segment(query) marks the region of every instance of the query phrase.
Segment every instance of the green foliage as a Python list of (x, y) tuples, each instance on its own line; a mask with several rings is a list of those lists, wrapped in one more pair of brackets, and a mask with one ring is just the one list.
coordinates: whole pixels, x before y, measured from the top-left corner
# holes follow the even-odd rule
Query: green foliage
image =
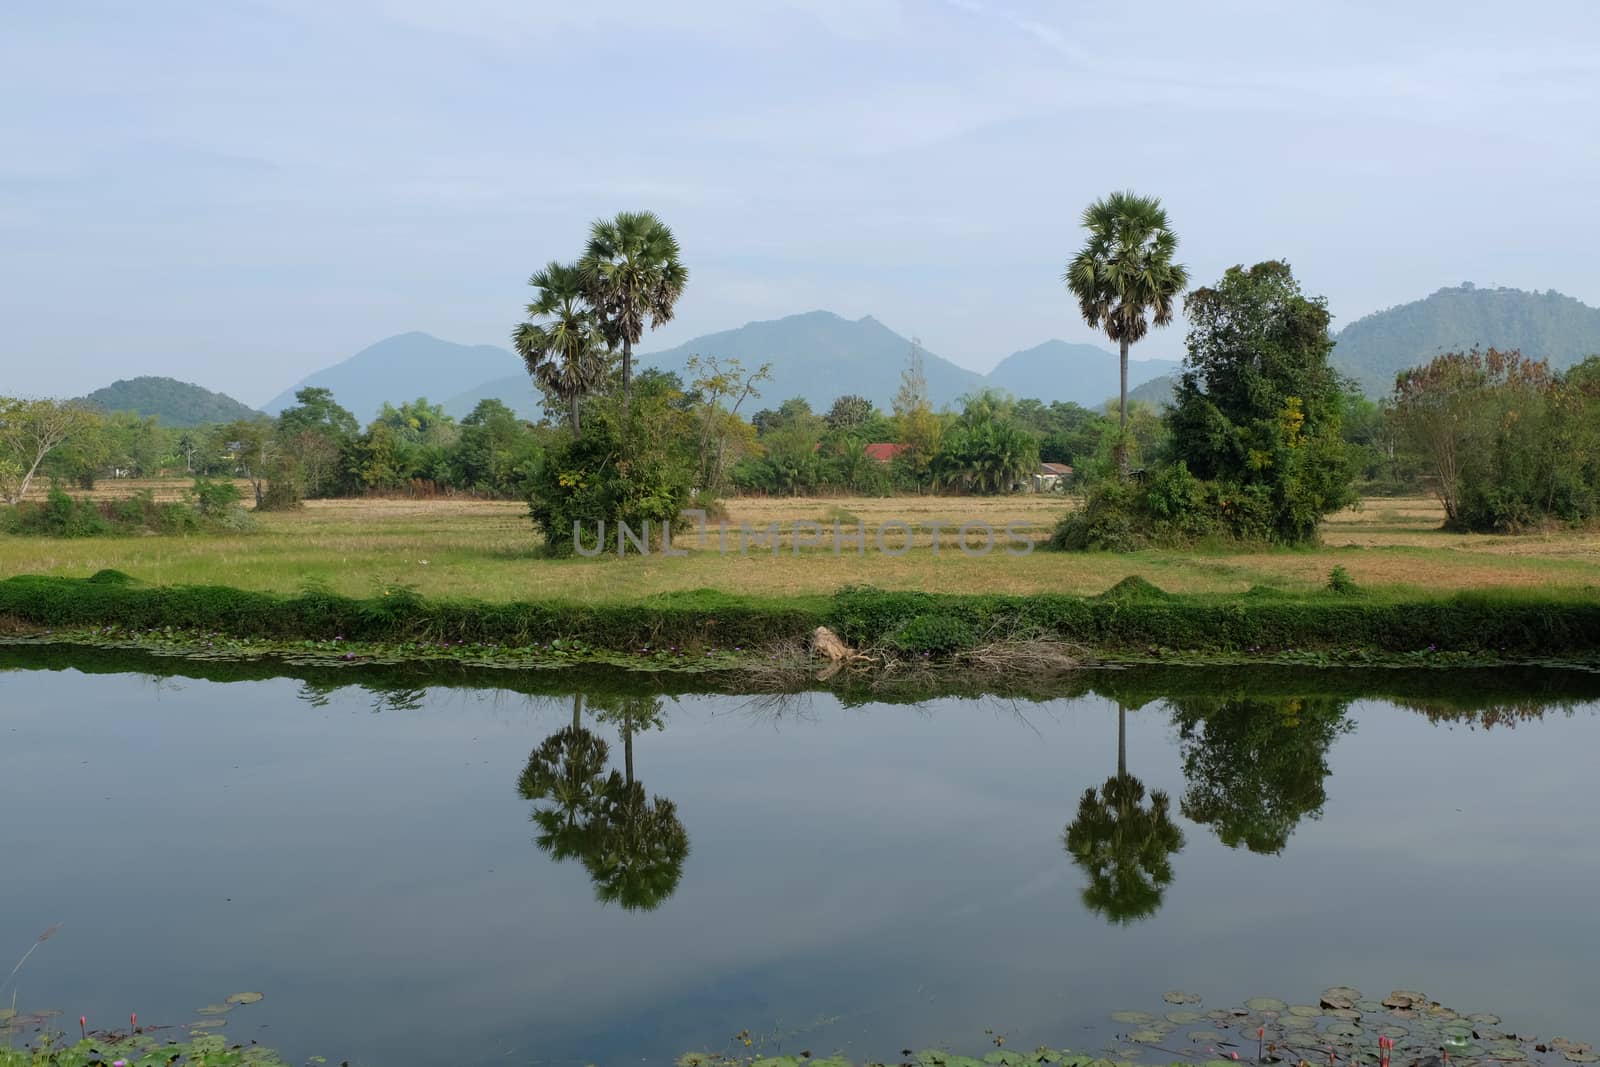
[(0, 1067), (103, 1067), (114, 1062), (124, 1062), (130, 1067), (286, 1067), (285, 1061), (273, 1050), (255, 1044), (231, 1045), (223, 1037), (215, 1035), (196, 1036), (187, 1041), (176, 1041), (168, 1037), (150, 1033), (137, 1033), (130, 1035), (94, 1036), (69, 1044), (52, 1040), (41, 1041), (33, 1047), (18, 1049), (0, 1045)]
[(542, 535), (546, 553), (557, 556), (571, 555), (581, 543), (583, 552), (618, 552), (620, 524), (658, 544), (665, 530), (677, 522), (691, 495), (694, 460), (683, 451), (684, 437), (672, 432), (672, 425), (684, 415), (641, 393), (639, 407), (623, 428), (619, 414), (603, 410), (590, 420), (582, 436), (549, 448), (527, 482), (530, 517)]
[(1326, 585), (1327, 589), (1331, 592), (1342, 595), (1347, 595), (1357, 592), (1359, 588), (1354, 580), (1342, 565), (1336, 565), (1330, 572)]
[(894, 635), (891, 643), (899, 651), (906, 654), (947, 655), (976, 646), (977, 638), (970, 624), (959, 616), (933, 614), (916, 616), (904, 624)]
[(154, 417), (168, 427), (185, 428), (242, 420), (265, 420), (266, 416), (226, 395), (168, 377), (142, 376), (125, 380), (118, 380), (83, 397), (85, 403), (102, 412), (130, 412), (145, 417)]
[(1127, 367), (1130, 346), (1143, 338), (1151, 326), (1161, 327), (1171, 323), (1177, 298), (1188, 284), (1187, 269), (1173, 261), (1178, 240), (1158, 199), (1127, 192), (1116, 192), (1087, 206), (1081, 221), (1088, 234), (1085, 245), (1068, 264), (1061, 278), (1078, 304), (1085, 322), (1092, 328), (1103, 329), (1109, 339), (1119, 344), (1121, 365), (1119, 427), (1126, 429), (1128, 404)]
[(1168, 414), (1170, 456), (1200, 480), (1215, 484), (1216, 519), (1238, 538), (1289, 544), (1314, 542), (1322, 516), (1353, 503), (1352, 477), (1341, 432), (1344, 390), (1328, 363), (1331, 346), (1325, 300), (1304, 297), (1287, 264), (1267, 261), (1251, 268), (1231, 267), (1215, 287), (1196, 290), (1185, 303), (1191, 325), (1184, 371), (1174, 403)]
[(1393, 425), (1402, 442), (1423, 459), (1444, 508), (1448, 528), (1483, 532), (1518, 533), (1551, 521), (1577, 523), (1600, 515), (1600, 356), (1575, 366), (1564, 376), (1553, 374), (1546, 363), (1492, 348), (1446, 353), (1398, 377), (1391, 407)]
[(201, 476), (197, 476), (190, 491), (190, 498), (196, 510), (203, 516), (215, 518), (223, 515), (239, 506), (240, 494), (237, 486), (231, 481), (217, 481)]
[(1038, 469), (1039, 451), (1036, 438), (1025, 430), (1014, 416), (1009, 399), (998, 393), (986, 390), (965, 398), (964, 410), (941, 436), (939, 448), (933, 459), (932, 468), (943, 486), (990, 494), (1007, 492), (1026, 482)]
[[(94, 500), (72, 497), (58, 487), (52, 487), (45, 501), (28, 501), (0, 512), (0, 527), (10, 534), (65, 538), (137, 534), (159, 534), (180, 535), (212, 530), (241, 530), (249, 528), (249, 519), (236, 507), (225, 507), (213, 512), (204, 512), (198, 503), (157, 502), (149, 490), (114, 500)], [(225, 486), (237, 500), (237, 490), (230, 484)], [(226, 496), (224, 492), (213, 489), (213, 495)]]

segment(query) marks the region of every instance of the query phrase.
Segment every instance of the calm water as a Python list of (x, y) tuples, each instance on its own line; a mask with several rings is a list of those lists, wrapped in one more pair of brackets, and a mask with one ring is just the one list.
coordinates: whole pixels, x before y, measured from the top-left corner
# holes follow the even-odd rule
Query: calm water
[[(234, 991), (262, 990), (265, 1001), (232, 1013), (228, 1035), (363, 1063), (666, 1062), (685, 1049), (724, 1046), (735, 1031), (785, 1035), (781, 1046), (881, 1056), (941, 1043), (980, 1054), (993, 1028), (1020, 1045), (1100, 1046), (1109, 1011), (1159, 1008), (1163, 989), (1192, 989), (1216, 1006), (1263, 994), (1303, 1000), (1329, 984), (1421, 989), (1463, 1011), (1494, 1010), (1519, 1029), (1589, 1038), (1600, 979), (1600, 810), (1592, 784), (1600, 733), (1595, 675), (1184, 673), (1096, 675), (1056, 701), (955, 700), (844, 706), (835, 697), (619, 696), (585, 683), (579, 720), (609, 751), (590, 777), (528, 774), (531, 753), (573, 721), (573, 682), (352, 687), (359, 674), (224, 681), (149, 673), (198, 667), (0, 648), (0, 952), (19, 956), (50, 923), (64, 924), (18, 974), (18, 1006), (178, 1024)], [(1155, 816), (1153, 792), (1171, 797), (1167, 823)], [(1119, 779), (1119, 717), (1128, 777)]]

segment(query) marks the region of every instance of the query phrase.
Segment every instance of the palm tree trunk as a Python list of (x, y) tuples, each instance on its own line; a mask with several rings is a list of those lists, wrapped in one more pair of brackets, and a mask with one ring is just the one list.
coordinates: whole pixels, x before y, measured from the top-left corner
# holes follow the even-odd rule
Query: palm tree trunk
[(1126, 708), (1119, 700), (1118, 707), (1119, 722), (1118, 735), (1118, 776), (1120, 780), (1127, 777), (1126, 765)]
[(582, 692), (576, 692), (573, 698), (573, 730), (577, 731), (581, 729), (581, 717), (583, 697)]
[(581, 438), (580, 411), (580, 399), (578, 395), (574, 394), (570, 402), (570, 415), (573, 434), (575, 439)]
[(624, 416), (628, 416), (631, 406), (631, 340), (625, 336), (623, 340), (623, 404)]
[(1119, 437), (1117, 447), (1117, 461), (1120, 475), (1126, 478), (1128, 471), (1127, 440), (1128, 370), (1130, 343), (1125, 334), (1120, 340), (1119, 349), (1120, 379), (1119, 406)]

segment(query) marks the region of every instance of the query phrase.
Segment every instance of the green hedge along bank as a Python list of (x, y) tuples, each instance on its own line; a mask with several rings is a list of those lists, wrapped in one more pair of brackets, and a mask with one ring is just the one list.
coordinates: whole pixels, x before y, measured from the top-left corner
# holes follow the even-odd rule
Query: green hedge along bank
[(497, 602), (425, 598), (406, 588), (390, 588), (363, 599), (314, 588), (290, 596), (216, 586), (146, 585), (118, 572), (104, 571), (85, 579), (24, 575), (0, 581), (0, 618), (13, 632), (67, 634), (111, 627), (127, 632), (171, 630), (258, 639), (537, 647), (559, 641), (620, 653), (667, 648), (749, 654), (804, 645), (819, 626), (829, 627), (854, 649), (872, 651), (881, 661), (946, 657), (985, 648), (1049, 641), (1072, 646), (1091, 658), (1161, 655), (1223, 656), (1323, 653), (1399, 658), (1430, 654), (1508, 660), (1591, 660), (1600, 648), (1600, 597), (1584, 593), (1473, 592), (1433, 598), (1338, 588), (1295, 594), (1260, 588), (1241, 594), (1170, 594), (1133, 577), (1096, 596), (935, 594), (848, 587), (830, 596), (744, 597), (707, 590), (651, 596), (628, 602)]

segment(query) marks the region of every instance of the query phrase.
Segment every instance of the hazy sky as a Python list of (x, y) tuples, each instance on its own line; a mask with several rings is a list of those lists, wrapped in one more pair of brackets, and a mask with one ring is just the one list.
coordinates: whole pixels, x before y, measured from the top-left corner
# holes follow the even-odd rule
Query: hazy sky
[[(531, 269), (578, 252), (590, 219), (622, 209), (652, 208), (675, 228), (693, 276), (676, 321), (646, 342), (653, 349), (750, 320), (817, 308), (878, 319), (977, 370), (1052, 336), (1092, 341), (1058, 282), (1088, 200), (1122, 186), (1163, 197), (1181, 237), (1180, 256), (1202, 282), (1234, 263), (1287, 257), (1308, 290), (1328, 295), (1337, 324), (1462, 281), (1556, 290), (1600, 305), (1600, 19), (1591, 2), (1082, 3), (1036, 0), (144, 0), (7, 0), (0, 18), (0, 367), (0, 393), (80, 393), (122, 375), (167, 373), (259, 403), (307, 373), (393, 333), (419, 328), (456, 341), (502, 343), (520, 314)], [(1146, 356), (1177, 356), (1183, 339), (1175, 327), (1141, 345)]]

